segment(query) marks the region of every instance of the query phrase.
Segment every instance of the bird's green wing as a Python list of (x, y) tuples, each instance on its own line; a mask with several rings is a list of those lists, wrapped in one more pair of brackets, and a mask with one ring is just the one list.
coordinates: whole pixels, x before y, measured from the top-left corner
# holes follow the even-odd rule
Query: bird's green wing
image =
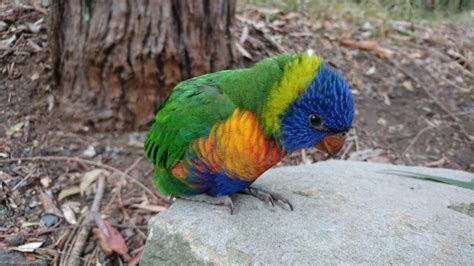
[(252, 68), (222, 71), (209, 74), (185, 81), (177, 85), (168, 98), (160, 107), (148, 135), (145, 145), (145, 151), (147, 155), (157, 166), (169, 169), (179, 160), (183, 157), (190, 143), (198, 138), (207, 136), (213, 125), (228, 118), (236, 108), (251, 111), (259, 115), (272, 86), (281, 78), (284, 65), (294, 58), (294, 54), (283, 54), (260, 61)]
[(230, 99), (223, 93), (219, 87), (213, 80), (215, 74), (210, 74), (182, 82), (176, 86), (168, 98), (160, 107), (145, 142), (145, 150), (147, 157), (151, 159), (157, 166), (169, 169), (179, 160), (184, 156), (191, 142), (201, 137), (207, 136), (213, 125), (228, 118), (236, 108)]

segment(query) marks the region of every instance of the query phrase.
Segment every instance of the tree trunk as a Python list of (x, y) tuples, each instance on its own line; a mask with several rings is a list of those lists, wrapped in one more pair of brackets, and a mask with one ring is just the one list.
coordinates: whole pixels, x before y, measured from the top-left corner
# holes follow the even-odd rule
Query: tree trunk
[(170, 91), (179, 81), (206, 73), (231, 67), (236, 64), (237, 56), (234, 49), (233, 29), (236, 4), (236, 0), (198, 0), (188, 1), (170, 0), (152, 1), (122, 0), (118, 1), (106, 0), (53, 0), (51, 8), (50, 42), (53, 59), (53, 71), (56, 85), (59, 91), (59, 109), (65, 121), (97, 130), (126, 130), (139, 128), (152, 120), (156, 109), (167, 96)]

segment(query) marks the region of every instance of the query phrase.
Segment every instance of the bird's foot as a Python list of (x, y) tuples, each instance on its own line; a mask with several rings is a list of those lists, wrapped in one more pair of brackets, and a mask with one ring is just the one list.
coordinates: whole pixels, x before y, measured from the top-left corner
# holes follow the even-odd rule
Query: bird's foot
[(274, 206), (274, 202), (278, 202), (279, 201), (283, 203), (288, 205), (293, 212), (293, 206), (286, 195), (275, 192), (270, 191), (259, 188), (252, 187), (248, 187), (247, 189), (241, 191), (241, 193), (250, 195), (255, 197), (265, 202), (271, 203), (273, 207)]
[(206, 194), (197, 194), (199, 195), (194, 195), (178, 196), (176, 197), (184, 200), (200, 202), (208, 203), (208, 204), (220, 206), (225, 206), (229, 207), (231, 215), (234, 213), (234, 208), (233, 203), (230, 197), (226, 195), (226, 196), (213, 197)]

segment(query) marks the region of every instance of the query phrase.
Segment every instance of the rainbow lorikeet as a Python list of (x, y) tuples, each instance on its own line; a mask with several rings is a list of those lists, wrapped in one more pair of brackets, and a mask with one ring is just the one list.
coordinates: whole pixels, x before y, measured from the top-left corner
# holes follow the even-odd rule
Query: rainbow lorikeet
[(243, 192), (269, 202), (280, 201), (292, 207), (286, 196), (249, 186), (262, 174), (277, 163), (287, 154), (297, 150), (315, 146), (331, 155), (337, 153), (343, 146), (345, 133), (351, 128), (354, 114), (354, 101), (348, 84), (344, 77), (315, 54), (309, 52), (282, 54), (262, 60), (251, 68), (222, 71), (204, 75), (179, 83), (159, 108), (145, 143), (145, 152), (155, 165), (154, 180), (159, 190), (163, 194), (187, 198), (193, 200), (226, 205), (233, 211), (233, 203), (228, 195), (238, 192)]

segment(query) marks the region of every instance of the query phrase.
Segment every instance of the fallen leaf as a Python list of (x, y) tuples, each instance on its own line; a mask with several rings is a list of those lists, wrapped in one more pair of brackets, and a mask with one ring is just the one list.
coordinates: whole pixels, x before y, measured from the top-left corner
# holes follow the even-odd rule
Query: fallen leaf
[(80, 187), (76, 185), (77, 186), (74, 186), (68, 187), (62, 190), (61, 191), (58, 196), (58, 201), (60, 201), (65, 198), (70, 196), (73, 195), (80, 193)]
[(21, 224), (21, 228), (26, 228), (36, 226), (41, 226), (41, 223), (39, 222), (24, 222)]
[(72, 207), (68, 205), (64, 204), (61, 207), (61, 209), (65, 218), (65, 219), (69, 224), (73, 224), (73, 225), (77, 224), (77, 219)]
[(334, 49), (333, 48), (332, 44), (331, 44), (330, 40), (329, 40), (325, 38), (321, 38), (320, 41), (325, 49), (330, 50)]
[(414, 52), (407, 55), (409, 56), (409, 57), (413, 59), (417, 59), (422, 58), (423, 54), (422, 56), (421, 52)]
[(245, 25), (242, 31), (241, 38), (240, 36), (239, 43), (241, 44), (245, 43), (245, 42), (247, 39), (249, 35), (249, 29), (247, 25)]
[(95, 149), (92, 145), (89, 145), (86, 150), (83, 151), (83, 156), (87, 157), (88, 158), (92, 158), (96, 156), (97, 154), (96, 150)]
[(376, 73), (376, 69), (375, 66), (371, 66), (365, 73), (365, 75), (369, 75), (368, 76), (372, 75)]
[(43, 242), (31, 242), (17, 247), (13, 247), (10, 249), (15, 250), (21, 252), (33, 252), (38, 248), (42, 246)]
[(424, 164), (425, 167), (441, 167), (446, 163), (447, 159), (447, 158), (443, 156), (442, 158), (436, 161), (430, 162)]
[(236, 46), (240, 53), (245, 57), (252, 60), (253, 59), (250, 53), (241, 45), (239, 44), (241, 43), (235, 43)]
[(377, 121), (378, 124), (382, 126), (386, 126), (387, 125), (387, 121), (383, 118), (379, 118)]
[(94, 169), (84, 174), (79, 186), (81, 195), (89, 188), (91, 184), (95, 182), (100, 176), (105, 175), (103, 176), (109, 175), (109, 172), (105, 170), (101, 169)]
[(55, 257), (55, 256), (59, 255), (60, 251), (54, 249), (48, 248), (39, 248), (35, 250), (35, 252), (36, 254), (43, 255), (51, 257)]
[(167, 208), (163, 206), (157, 205), (139, 204), (132, 204), (131, 207), (145, 210), (153, 212), (161, 212), (167, 210)]
[(49, 95), (47, 98), (48, 107), (47, 109), (49, 113), (53, 108), (54, 106), (54, 97), (53, 95)]
[(0, 50), (6, 50), (13, 46), (12, 44), (17, 40), (16, 35), (11, 35), (13, 36), (8, 39), (2, 40), (0, 42)]
[(57, 216), (58, 217), (63, 217), (61, 212), (57, 207), (52, 198), (51, 193), (46, 193), (41, 190), (40, 189), (40, 194), (41, 200), (45, 214), (52, 214)]
[(38, 72), (34, 72), (31, 76), (31, 80), (34, 81), (38, 80), (39, 78), (39, 73)]
[(16, 124), (8, 129), (6, 133), (7, 137), (11, 137), (14, 133), (24, 126), (25, 124), (24, 122), (20, 122)]
[(385, 91), (384, 93), (383, 91), (382, 96), (384, 100), (384, 103), (387, 105), (391, 105), (391, 102), (389, 97), (387, 93)]
[(139, 251), (132, 260), (128, 262), (128, 266), (134, 266), (139, 265), (139, 263), (141, 259), (143, 251)]
[(31, 32), (34, 33), (38, 33), (40, 30), (42, 26), (42, 24), (44, 20), (44, 18), (42, 18), (37, 21), (33, 23), (26, 23), (26, 25)]
[(46, 188), (48, 188), (50, 185), (52, 180), (47, 176), (43, 177), (40, 180), (41, 185)]
[(120, 255), (126, 260), (128, 261), (132, 259), (128, 253), (128, 248), (125, 241), (123, 237), (118, 230), (113, 227), (107, 220), (103, 220), (107, 232), (103, 232), (98, 227), (94, 228), (94, 232), (98, 238), (100, 246), (103, 251), (106, 255), (110, 255), (114, 252)]
[(412, 83), (408, 80), (407, 80), (402, 83), (403, 87), (409, 91), (414, 91)]
[(382, 58), (389, 58), (393, 56), (394, 52), (394, 51), (391, 50), (386, 48), (381, 47), (376, 41), (360, 41), (349, 39), (343, 39), (338, 42), (342, 45), (349, 47), (362, 49), (370, 51), (372, 51)]

